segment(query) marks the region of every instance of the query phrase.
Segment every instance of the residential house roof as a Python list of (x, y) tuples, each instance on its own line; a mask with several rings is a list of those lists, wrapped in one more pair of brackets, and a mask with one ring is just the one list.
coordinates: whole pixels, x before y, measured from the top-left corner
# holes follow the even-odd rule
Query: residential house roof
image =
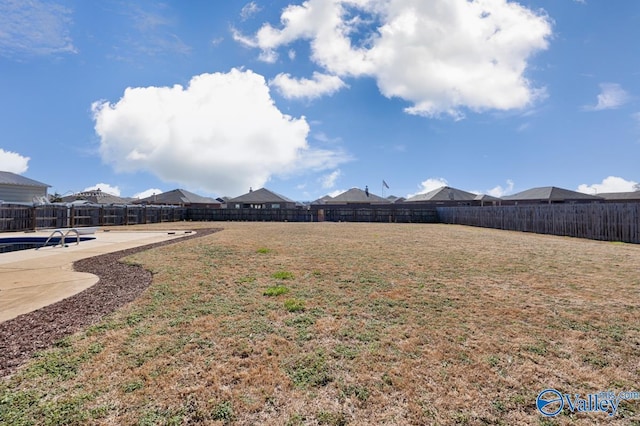
[(310, 203), (313, 205), (324, 204), (325, 204), (334, 198), (329, 195), (326, 195)]
[(602, 200), (602, 197), (595, 196), (552, 186), (542, 187), (533, 188), (511, 195), (503, 197), (503, 200), (538, 200), (553, 201), (576, 200)]
[(597, 195), (609, 201), (616, 200), (624, 201), (627, 200), (640, 200), (640, 189), (639, 191), (625, 192), (605, 193), (601, 193)]
[(42, 187), (47, 188), (51, 186), (41, 182), (10, 172), (4, 171), (0, 171), (0, 184), (21, 186)]
[(132, 200), (127, 198), (123, 198), (104, 192), (99, 189), (94, 190), (86, 191), (67, 196), (61, 198), (63, 202), (72, 202), (80, 200), (84, 200), (90, 203), (95, 204), (126, 204), (131, 203)]
[(252, 203), (256, 204), (265, 203), (294, 203), (296, 202), (286, 197), (264, 188), (256, 190), (251, 190), (247, 193), (235, 198), (228, 200), (228, 203)]
[(486, 194), (479, 194), (473, 199), (477, 201), (488, 202), (493, 202), (502, 201), (502, 199), (498, 197), (493, 196)]
[(188, 191), (184, 189), (176, 189), (159, 194), (157, 194), (135, 201), (136, 204), (148, 203), (149, 204), (180, 205), (207, 204), (220, 204), (220, 201), (209, 197), (204, 197)]
[(404, 197), (400, 197), (393, 195), (391, 195), (385, 198), (391, 203), (400, 203), (405, 201), (405, 199)]
[(370, 203), (377, 204), (390, 203), (389, 200), (376, 195), (358, 188), (352, 188), (340, 194), (327, 200), (325, 200), (325, 204), (339, 204), (362, 203)]
[(471, 201), (476, 200), (477, 194), (472, 193), (455, 188), (444, 186), (422, 194), (418, 194), (405, 200), (408, 202), (418, 202), (441, 201)]

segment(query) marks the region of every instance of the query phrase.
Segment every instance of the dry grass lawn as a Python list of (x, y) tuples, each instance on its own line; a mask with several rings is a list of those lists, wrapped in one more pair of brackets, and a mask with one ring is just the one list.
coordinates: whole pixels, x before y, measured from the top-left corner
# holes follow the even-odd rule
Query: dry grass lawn
[[(15, 374), (0, 383), (0, 423), (19, 424), (101, 424), (355, 424), (600, 424), (640, 424), (640, 400), (623, 401), (613, 419), (601, 413), (572, 414), (568, 409), (551, 421), (538, 413), (534, 404), (539, 391), (548, 388), (584, 395), (601, 391), (640, 391), (640, 246), (446, 225), (314, 223), (214, 223), (226, 229), (206, 237), (140, 253), (124, 260), (152, 270), (154, 282), (140, 299), (36, 357)], [(208, 227), (213, 224), (176, 224), (187, 228)]]

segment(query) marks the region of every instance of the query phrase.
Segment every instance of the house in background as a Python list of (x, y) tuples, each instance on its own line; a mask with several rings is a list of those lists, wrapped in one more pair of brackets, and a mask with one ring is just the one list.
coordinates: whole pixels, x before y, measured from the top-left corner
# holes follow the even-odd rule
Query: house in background
[(405, 200), (405, 203), (420, 203), (431, 204), (440, 206), (471, 205), (480, 204), (480, 202), (475, 202), (477, 194), (446, 186), (441, 187), (423, 194), (418, 194)]
[(391, 203), (401, 203), (406, 201), (407, 200), (403, 197), (400, 197), (392, 195), (389, 196), (385, 198)]
[(159, 194), (155, 194), (149, 197), (133, 201), (134, 204), (159, 205), (185, 206), (216, 208), (221, 208), (222, 202), (216, 199), (201, 196), (183, 189), (175, 189)]
[(238, 197), (232, 198), (227, 201), (227, 208), (232, 209), (248, 208), (253, 209), (293, 209), (297, 207), (297, 203), (294, 201), (286, 197), (264, 188), (253, 191), (252, 189), (247, 193)]
[(0, 203), (35, 204), (39, 204), (47, 203), (47, 191), (50, 185), (31, 179), (22, 176), (11, 172), (0, 171)]
[(361, 205), (363, 206), (375, 204), (390, 204), (391, 202), (387, 199), (376, 195), (369, 192), (367, 187), (364, 191), (358, 188), (352, 188), (334, 197), (325, 196), (312, 204), (317, 205)]
[(502, 199), (497, 197), (492, 196), (487, 194), (480, 194), (475, 197), (474, 201), (475, 201), (477, 205), (484, 206), (498, 206), (502, 204)]
[(565, 203), (569, 204), (603, 202), (604, 198), (556, 187), (551, 186), (547, 187), (541, 187), (529, 189), (512, 195), (502, 197), (502, 205), (508, 205), (533, 204), (550, 204)]
[(637, 191), (629, 192), (603, 193), (598, 194), (598, 196), (604, 198), (605, 202), (612, 203), (624, 203), (635, 202), (640, 203), (640, 190)]
[(312, 205), (322, 205), (327, 203), (327, 201), (332, 200), (330, 199), (334, 198), (329, 195), (326, 195), (310, 203)]
[(80, 192), (72, 195), (62, 197), (60, 202), (67, 203), (75, 203), (84, 201), (89, 204), (112, 205), (120, 205), (131, 204), (132, 200), (131, 198), (123, 198), (104, 192), (100, 189)]

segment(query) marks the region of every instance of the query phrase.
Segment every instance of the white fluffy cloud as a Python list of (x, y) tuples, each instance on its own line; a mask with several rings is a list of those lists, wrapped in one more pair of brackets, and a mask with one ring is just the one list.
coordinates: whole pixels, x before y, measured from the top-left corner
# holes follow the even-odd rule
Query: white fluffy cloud
[(92, 191), (100, 189), (102, 192), (116, 196), (120, 197), (121, 193), (120, 188), (117, 186), (113, 186), (109, 184), (105, 183), (97, 183), (97, 184), (86, 188), (82, 191)]
[(420, 188), (417, 192), (412, 194), (408, 194), (405, 198), (409, 198), (413, 197), (417, 195), (426, 193), (444, 186), (448, 186), (448, 181), (443, 178), (429, 178), (424, 181), (420, 183), (419, 188)]
[(311, 59), (328, 73), (339, 76), (370, 76), (376, 79), (383, 96), (401, 98), (412, 103), (406, 110), (410, 114), (433, 116), (448, 114), (456, 118), (464, 117), (464, 109), (479, 111), (490, 109), (507, 110), (526, 107), (545, 91), (536, 89), (524, 75), (530, 58), (535, 52), (546, 49), (551, 32), (550, 18), (543, 14), (506, 0), (308, 0), (299, 5), (289, 5), (282, 11), (279, 29), (266, 23), (251, 37), (235, 33), (234, 38), (245, 45), (261, 49), (260, 57), (271, 62), (276, 60), (279, 48), (298, 40), (310, 40)]
[(602, 83), (600, 86), (601, 91), (597, 98), (597, 102), (596, 105), (588, 105), (584, 107), (585, 110), (592, 111), (596, 111), (619, 108), (630, 100), (630, 96), (619, 84), (613, 83)]
[(338, 169), (331, 173), (323, 176), (320, 178), (320, 182), (322, 186), (322, 188), (327, 189), (333, 188), (335, 185), (337, 180), (341, 175), (341, 171)]
[(274, 79), (269, 82), (270, 86), (275, 87), (286, 99), (305, 98), (312, 99), (332, 94), (347, 86), (340, 78), (334, 75), (329, 75), (313, 72), (313, 79), (298, 79), (292, 78), (290, 74), (286, 74), (282, 73), (277, 75)]
[(164, 191), (156, 188), (152, 188), (135, 194), (131, 197), (134, 198), (141, 199), (149, 197), (153, 195), (157, 195), (162, 193), (166, 191)]
[(0, 171), (5, 171), (14, 173), (18, 174), (22, 174), (28, 170), (28, 163), (30, 159), (29, 157), (25, 157), (16, 152), (6, 151), (0, 148)]
[(514, 182), (509, 179), (505, 182), (507, 183), (506, 187), (502, 187), (501, 185), (498, 185), (493, 188), (487, 192), (487, 194), (499, 198), (508, 194), (513, 191), (514, 186)]
[(636, 182), (619, 177), (613, 176), (609, 176), (599, 183), (589, 185), (587, 184), (581, 184), (577, 189), (577, 191), (588, 194), (596, 195), (601, 193), (622, 192), (631, 192), (640, 189), (638, 182)]
[(250, 1), (252, 2), (246, 4), (241, 10), (240, 14), (242, 19), (246, 20), (250, 18), (262, 10), (254, 1)]
[(203, 74), (192, 78), (188, 86), (127, 88), (122, 98), (115, 105), (102, 101), (93, 104), (95, 130), (101, 139), (100, 152), (103, 160), (120, 172), (145, 170), (165, 180), (223, 195), (236, 195), (264, 185), (272, 175), (332, 168), (348, 159), (342, 152), (314, 149), (307, 142), (309, 126), (304, 117), (294, 118), (284, 114), (275, 106), (264, 78), (254, 72), (233, 69), (227, 73)]

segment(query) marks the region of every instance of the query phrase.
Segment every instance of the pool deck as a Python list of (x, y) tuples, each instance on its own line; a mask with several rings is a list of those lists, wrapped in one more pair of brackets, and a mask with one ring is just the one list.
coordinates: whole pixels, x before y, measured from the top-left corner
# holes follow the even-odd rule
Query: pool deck
[[(66, 248), (60, 246), (26, 250), (0, 254), (0, 323), (64, 299), (77, 293), (97, 283), (98, 277), (92, 274), (73, 271), (73, 262), (89, 257), (183, 237), (195, 233), (191, 231), (155, 231), (97, 230), (93, 236), (97, 239), (81, 242), (76, 246), (75, 234), (68, 236)], [(0, 237), (48, 237), (53, 230), (25, 233), (0, 233)]]

